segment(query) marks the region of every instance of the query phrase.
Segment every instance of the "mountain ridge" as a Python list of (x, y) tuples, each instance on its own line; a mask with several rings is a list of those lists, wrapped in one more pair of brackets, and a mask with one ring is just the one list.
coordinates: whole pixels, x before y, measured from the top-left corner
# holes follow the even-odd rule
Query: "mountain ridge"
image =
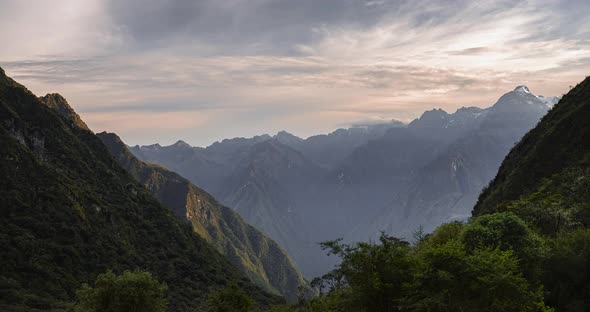
[(2, 289), (0, 299), (0, 309), (7, 311), (41, 311), (65, 308), (74, 298), (76, 289), (108, 269), (118, 272), (139, 269), (147, 270), (169, 285), (169, 311), (185, 311), (195, 308), (212, 291), (234, 281), (263, 305), (282, 301), (279, 297), (268, 294), (253, 284), (221, 255), (167, 209), (163, 207), (113, 159), (104, 145), (92, 132), (73, 125), (64, 115), (59, 115), (23, 86), (8, 77), (0, 69), (0, 176), (0, 195), (1, 199), (0, 240), (5, 251), (0, 257)]
[(178, 216), (191, 222), (196, 233), (213, 245), (235, 265), (243, 271), (255, 282), (270, 291), (283, 295), (291, 302), (295, 302), (301, 289), (308, 294), (312, 293), (308, 284), (294, 266), (290, 258), (281, 247), (265, 235), (245, 222), (240, 215), (231, 209), (220, 204), (210, 195), (179, 175), (162, 166), (142, 162), (130, 153), (125, 145), (116, 134), (103, 132), (97, 135), (103, 141), (119, 164), (140, 182), (165, 206), (169, 208)]
[[(190, 156), (184, 157), (183, 151), (150, 152), (148, 148), (131, 150), (141, 159), (170, 166), (179, 166), (173, 169), (184, 174), (193, 182), (203, 181), (203, 186), (223, 203), (234, 208), (250, 222), (256, 225), (280, 243), (289, 253), (308, 278), (321, 274), (333, 265), (318, 247), (317, 242), (343, 237), (347, 241), (375, 239), (380, 230), (407, 238), (422, 224), (425, 230), (432, 230), (437, 223), (467, 219), (480, 191), (492, 178), (506, 153), (548, 110), (546, 103), (532, 93), (508, 91), (487, 108), (463, 107), (452, 113), (439, 109), (429, 110), (406, 126), (394, 122), (364, 127), (337, 130), (327, 135), (312, 136), (302, 141), (284, 132), (274, 139), (269, 135), (258, 136), (251, 140), (242, 138), (222, 141), (214, 144), (215, 148), (194, 148)], [(254, 154), (255, 145), (286, 137), (282, 144), (298, 152), (291, 154), (305, 160), (292, 162), (300, 167), (292, 176), (284, 173), (291, 162), (272, 161), (288, 155), (286, 147), (266, 150), (266, 158)], [(242, 167), (252, 164), (250, 172)], [(297, 234), (304, 231), (306, 235)]]

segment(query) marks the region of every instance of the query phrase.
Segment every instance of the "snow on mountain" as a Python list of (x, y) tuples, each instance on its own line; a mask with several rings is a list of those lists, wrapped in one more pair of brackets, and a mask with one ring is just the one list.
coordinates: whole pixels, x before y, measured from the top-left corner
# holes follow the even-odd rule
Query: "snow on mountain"
[(530, 93), (531, 93), (528, 87), (524, 85), (520, 85), (522, 86), (517, 86), (514, 90), (515, 92)]

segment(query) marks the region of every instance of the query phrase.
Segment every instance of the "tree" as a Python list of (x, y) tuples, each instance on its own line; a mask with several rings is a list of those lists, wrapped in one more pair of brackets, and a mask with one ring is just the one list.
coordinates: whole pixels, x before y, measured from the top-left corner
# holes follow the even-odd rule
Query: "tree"
[(545, 268), (543, 276), (543, 283), (545, 288), (547, 303), (554, 307), (559, 311), (590, 311), (590, 229), (581, 229), (568, 233), (562, 233), (554, 240), (550, 242), (551, 247), (551, 252), (545, 264)]
[(331, 253), (339, 256), (343, 260), (335, 272), (343, 277), (350, 290), (351, 307), (359, 311), (398, 311), (398, 302), (403, 296), (403, 286), (411, 280), (416, 262), (412, 258), (410, 244), (397, 238), (382, 234), (379, 240), (381, 244), (369, 243), (357, 243), (353, 245), (342, 244), (340, 240), (322, 243), (322, 247)]
[(524, 221), (511, 212), (504, 212), (485, 215), (479, 217), (471, 221), (464, 229), (462, 235), (462, 241), (467, 252), (470, 253), (478, 249), (485, 248), (498, 248), (503, 251), (512, 250), (514, 254), (520, 261), (521, 270), (528, 279), (536, 282), (540, 274), (542, 262), (547, 253), (547, 249), (542, 239), (533, 231), (529, 227)]
[(217, 290), (210, 295), (206, 303), (204, 310), (208, 312), (250, 312), (255, 310), (255, 301), (250, 297), (239, 287), (234, 282), (227, 287)]
[(126, 271), (121, 275), (115, 275), (111, 270), (98, 276), (93, 288), (85, 283), (77, 292), (78, 302), (73, 309), (76, 312), (162, 312), (166, 310), (167, 301), (166, 298), (167, 286), (156, 279), (148, 272), (136, 271), (132, 272)]
[(451, 240), (444, 244), (425, 244), (420, 251), (416, 260), (421, 264), (414, 276), (414, 280), (406, 286), (406, 296), (401, 300), (402, 311), (450, 311), (462, 311), (466, 312), (485, 311), (545, 311), (542, 294), (539, 290), (532, 288), (520, 272), (517, 259), (510, 250), (503, 251), (498, 248), (478, 248), (468, 253), (458, 240)]

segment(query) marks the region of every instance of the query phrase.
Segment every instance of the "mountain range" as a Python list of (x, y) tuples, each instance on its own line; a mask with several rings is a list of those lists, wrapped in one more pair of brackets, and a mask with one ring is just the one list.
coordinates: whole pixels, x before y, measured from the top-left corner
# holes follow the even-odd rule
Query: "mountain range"
[(336, 263), (324, 254), (318, 246), (319, 242), (341, 237), (348, 241), (364, 241), (377, 237), (380, 231), (408, 238), (420, 227), (427, 231), (444, 222), (467, 219), (480, 191), (494, 176), (502, 160), (511, 148), (560, 98), (536, 96), (525, 86), (519, 86), (499, 98), (497, 102), (488, 108), (464, 107), (451, 114), (439, 109), (428, 111), (408, 124), (393, 121), (381, 124), (354, 127), (303, 139), (282, 131), (273, 136), (262, 135), (251, 138), (227, 139), (204, 148), (191, 146), (181, 141), (169, 146), (151, 145), (129, 147), (130, 151), (141, 160), (161, 164), (182, 175), (212, 194), (223, 204), (236, 210), (245, 220), (266, 233), (284, 247), (308, 279), (324, 273)]
[(224, 206), (219, 203), (210, 195), (181, 176), (161, 166), (140, 161), (128, 151), (127, 147), (116, 134), (103, 132), (97, 135), (103, 142), (117, 162), (124, 168), (137, 180), (148, 189), (159, 202), (170, 209), (179, 217), (190, 221), (195, 232), (211, 244), (233, 264), (244, 272), (251, 280), (271, 293), (283, 296), (290, 302), (296, 302), (300, 291), (309, 296), (314, 294), (310, 287), (281, 246), (254, 227), (245, 222), (241, 216), (232, 209)]

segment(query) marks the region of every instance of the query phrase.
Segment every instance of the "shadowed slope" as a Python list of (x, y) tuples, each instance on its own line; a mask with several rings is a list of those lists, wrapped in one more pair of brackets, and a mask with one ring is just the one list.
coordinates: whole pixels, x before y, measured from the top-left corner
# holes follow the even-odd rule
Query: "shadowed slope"
[(104, 132), (97, 135), (108, 147), (115, 160), (151, 192), (163, 205), (168, 207), (177, 215), (191, 221), (195, 232), (212, 244), (234, 264), (248, 275), (255, 282), (270, 291), (283, 295), (291, 302), (296, 301), (299, 287), (303, 287), (307, 292), (311, 291), (306, 282), (294, 266), (286, 252), (275, 242), (252, 226), (246, 223), (235, 211), (220, 204), (211, 196), (179, 175), (161, 166), (140, 161), (130, 153), (124, 143), (114, 134)]
[(75, 123), (68, 122), (68, 116), (57, 114), (23, 86), (5, 76), (4, 71), (0, 69), (0, 178), (0, 243), (4, 251), (0, 255), (0, 311), (32, 311), (61, 309), (74, 298), (74, 292), (83, 283), (94, 279), (96, 275), (110, 269), (116, 272), (137, 269), (150, 271), (159, 279), (166, 282), (169, 288), (169, 311), (189, 311), (195, 308), (211, 290), (235, 281), (261, 303), (278, 302), (279, 298), (265, 293), (255, 286), (208, 243), (193, 233), (192, 228), (163, 207), (113, 159), (104, 145), (94, 134)]

